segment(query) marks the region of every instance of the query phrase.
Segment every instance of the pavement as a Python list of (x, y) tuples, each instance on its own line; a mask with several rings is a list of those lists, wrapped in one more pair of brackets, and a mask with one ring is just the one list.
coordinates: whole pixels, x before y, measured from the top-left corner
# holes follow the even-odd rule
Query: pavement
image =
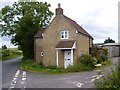
[[(3, 68), (2, 71), (3, 69), (2, 75), (3, 75), (2, 79), (3, 78), (2, 82), (3, 86), (3, 88), (95, 88), (94, 82), (96, 79), (100, 79), (103, 75), (103, 74), (101, 75), (97, 75), (98, 71), (99, 70), (86, 71), (74, 73), (60, 74), (53, 74), (37, 73), (31, 72), (19, 70), (20, 60), (20, 58), (16, 58), (18, 59), (9, 60), (2, 63), (3, 64)], [(116, 66), (117, 63), (118, 65), (118, 59), (120, 59), (120, 57), (115, 57), (117, 58), (112, 58), (113, 64), (111, 65), (112, 67)], [(103, 69), (106, 70), (110, 69), (110, 66), (106, 67)], [(101, 70), (104, 68), (99, 69)]]

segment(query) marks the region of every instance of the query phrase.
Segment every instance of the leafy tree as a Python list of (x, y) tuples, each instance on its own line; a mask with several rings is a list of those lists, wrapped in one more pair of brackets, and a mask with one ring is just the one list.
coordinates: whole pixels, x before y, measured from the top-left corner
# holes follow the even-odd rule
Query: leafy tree
[(49, 25), (49, 21), (50, 21), (53, 14), (49, 9), (50, 6), (51, 5), (46, 2), (45, 3), (41, 2), (32, 2), (31, 0), (28, 2), (23, 1), (21, 2), (13, 2), (15, 3), (11, 5), (13, 6), (6, 6), (3, 8), (2, 9), (2, 36), (10, 36), (12, 37), (11, 42), (15, 45), (17, 45), (22, 48), (21, 49), (25, 58), (30, 58), (28, 59), (34, 58), (34, 36), (38, 30), (40, 28), (45, 27)]
[(4, 45), (2, 46), (2, 50), (4, 50), (8, 48), (6, 47), (8, 46)]
[(104, 43), (114, 43), (116, 42), (108, 37), (108, 39), (105, 39)]

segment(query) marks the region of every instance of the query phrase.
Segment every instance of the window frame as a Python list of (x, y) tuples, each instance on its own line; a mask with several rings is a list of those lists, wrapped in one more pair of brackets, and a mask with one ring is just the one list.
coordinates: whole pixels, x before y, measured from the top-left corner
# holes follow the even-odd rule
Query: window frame
[(68, 39), (69, 35), (69, 32), (66, 30), (64, 30), (60, 32), (60, 35), (61, 39)]

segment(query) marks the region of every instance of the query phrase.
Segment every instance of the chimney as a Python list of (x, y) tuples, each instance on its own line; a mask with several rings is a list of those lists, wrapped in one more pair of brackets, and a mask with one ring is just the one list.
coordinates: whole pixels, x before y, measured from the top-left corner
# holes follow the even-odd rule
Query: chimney
[(58, 7), (57, 9), (56, 7), (56, 16), (61, 15), (63, 15), (63, 9), (61, 8), (61, 4), (59, 2)]

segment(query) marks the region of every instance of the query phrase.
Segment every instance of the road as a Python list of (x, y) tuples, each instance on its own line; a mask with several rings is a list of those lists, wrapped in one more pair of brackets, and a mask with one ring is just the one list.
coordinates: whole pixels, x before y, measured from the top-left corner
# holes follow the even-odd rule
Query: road
[[(3, 62), (3, 88), (95, 88), (94, 84), (93, 83), (95, 79), (99, 79), (102, 75), (97, 76), (97, 70), (89, 71), (79, 72), (75, 73), (61, 74), (52, 75), (54, 74), (37, 73), (30, 72), (19, 70), (19, 68), (20, 60), (18, 59), (12, 59), (14, 60), (10, 60)], [(118, 63), (118, 58), (112, 58), (113, 62), (112, 66), (115, 66), (116, 63)], [(105, 69), (109, 69), (107, 66)]]
[(9, 88), (10, 86), (11, 81), (13, 77), (13, 76), (15, 73), (19, 68), (20, 63), (21, 59), (22, 58), (15, 58), (15, 59), (3, 61), (2, 64), (2, 87), (5, 88)]

